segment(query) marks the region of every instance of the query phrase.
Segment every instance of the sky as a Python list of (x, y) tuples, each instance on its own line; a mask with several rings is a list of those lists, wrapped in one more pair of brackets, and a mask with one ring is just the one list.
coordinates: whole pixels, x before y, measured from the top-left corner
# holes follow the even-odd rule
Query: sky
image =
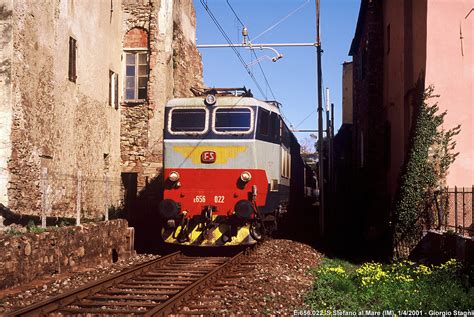
[[(249, 87), (257, 99), (278, 100), (283, 106), (282, 110), (288, 125), (292, 125), (293, 129), (317, 129), (317, 104), (316, 47), (274, 47), (284, 57), (274, 63), (269, 59), (276, 55), (270, 50), (255, 50), (270, 87), (269, 89), (252, 52), (244, 48), (237, 49), (244, 62), (254, 75), (264, 94), (263, 96), (235, 53), (231, 48), (200, 48), (203, 64), (205, 84), (210, 87)], [(315, 0), (194, 0), (197, 22), (197, 44), (228, 44), (225, 38), (204, 8), (206, 4), (232, 43), (242, 43), (242, 26), (238, 19), (247, 27), (250, 39), (254, 44), (263, 43), (314, 43), (316, 38)], [(335, 104), (335, 131), (339, 129), (342, 119), (342, 62), (352, 60), (348, 53), (355, 30), (360, 2), (359, 0), (321, 0), (321, 30), (323, 86), (324, 99), (326, 87), (330, 89), (330, 102)], [(296, 133), (301, 142), (309, 137), (308, 133)], [(239, 18), (232, 13), (231, 6)]]

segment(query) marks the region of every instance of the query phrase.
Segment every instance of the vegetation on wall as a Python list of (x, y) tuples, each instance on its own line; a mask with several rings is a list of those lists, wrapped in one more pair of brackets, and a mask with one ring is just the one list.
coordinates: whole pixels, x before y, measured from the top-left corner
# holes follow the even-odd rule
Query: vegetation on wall
[(418, 242), (421, 237), (423, 228), (433, 223), (433, 209), (435, 205), (436, 194), (443, 185), (449, 168), (458, 154), (453, 152), (455, 144), (452, 138), (460, 132), (460, 125), (447, 131), (442, 128), (446, 111), (439, 113), (439, 108), (437, 102), (432, 102), (433, 98), (440, 97), (433, 93), (434, 89), (431, 85), (425, 90), (418, 88), (416, 95), (413, 100), (414, 118), (412, 127), (409, 152), (401, 178), (396, 200), (393, 218), (393, 235), (395, 258), (407, 257), (409, 253)]

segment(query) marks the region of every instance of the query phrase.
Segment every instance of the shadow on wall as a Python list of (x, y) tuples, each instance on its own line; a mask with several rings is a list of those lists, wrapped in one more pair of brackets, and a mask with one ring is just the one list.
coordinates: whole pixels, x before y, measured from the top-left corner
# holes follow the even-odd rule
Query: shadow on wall
[(138, 193), (138, 180), (137, 173), (122, 173), (122, 182), (125, 190), (124, 201), (123, 217), (127, 219), (130, 226), (135, 227), (135, 250), (139, 253), (157, 253), (162, 251), (163, 245), (160, 232), (161, 224), (158, 215), (158, 209), (159, 203), (163, 198), (163, 180), (161, 174), (152, 179), (145, 179), (145, 185), (142, 190)]

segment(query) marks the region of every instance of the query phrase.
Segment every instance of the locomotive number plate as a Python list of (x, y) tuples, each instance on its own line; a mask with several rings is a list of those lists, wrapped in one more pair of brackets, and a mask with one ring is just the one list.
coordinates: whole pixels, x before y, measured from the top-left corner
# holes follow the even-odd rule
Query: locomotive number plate
[(194, 203), (205, 203), (206, 201), (206, 196), (202, 195), (196, 195), (193, 200)]
[(214, 203), (224, 203), (225, 199), (225, 196), (214, 196)]

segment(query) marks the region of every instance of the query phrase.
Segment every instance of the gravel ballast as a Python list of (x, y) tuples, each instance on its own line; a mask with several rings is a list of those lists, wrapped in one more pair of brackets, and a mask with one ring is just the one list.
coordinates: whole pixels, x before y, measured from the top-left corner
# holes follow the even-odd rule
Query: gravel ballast
[[(281, 239), (263, 241), (251, 254), (253, 266), (228, 289), (221, 289), (224, 293), (214, 309), (214, 313), (223, 315), (238, 314), (259, 315), (263, 314), (282, 315), (291, 315), (295, 309), (303, 308), (304, 294), (311, 288), (313, 277), (308, 271), (317, 265), (322, 255), (311, 247), (302, 243)], [(37, 302), (129, 268), (133, 266), (158, 257), (154, 255), (140, 255), (106, 266), (100, 266), (92, 268), (84, 268), (77, 272), (58, 275), (43, 279), (34, 281), (28, 284), (0, 291), (0, 314), (27, 306)], [(191, 304), (199, 304), (202, 299), (213, 297), (213, 288), (208, 288), (193, 300)], [(185, 305), (181, 310), (189, 310)]]

